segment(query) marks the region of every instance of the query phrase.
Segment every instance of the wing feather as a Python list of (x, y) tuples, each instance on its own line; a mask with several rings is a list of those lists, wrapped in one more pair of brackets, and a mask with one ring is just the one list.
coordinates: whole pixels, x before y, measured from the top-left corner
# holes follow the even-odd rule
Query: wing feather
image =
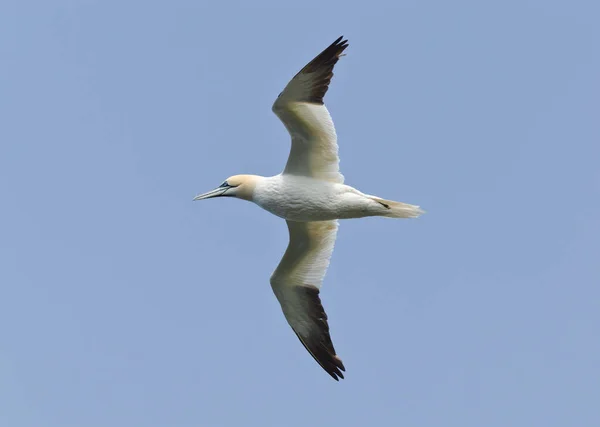
[(337, 137), (334, 125), (330, 115), (323, 101), (333, 74), (333, 68), (348, 45), (347, 39), (339, 38), (307, 64), (288, 84), (273, 105), (273, 110), (286, 127), (292, 138), (292, 145), (288, 161), (284, 170), (284, 174), (308, 176), (333, 182), (343, 183), (344, 178), (339, 171), (339, 163)]
[(279, 265), (271, 277), (271, 283), (273, 290), (281, 305), (285, 317), (301, 342), (307, 350), (324, 370), (335, 379), (344, 378), (342, 372), (345, 368), (341, 360), (337, 355), (330, 336), (327, 317), (319, 296), (319, 290), (324, 276), (328, 267), (337, 234), (338, 222), (334, 221), (308, 222), (306, 223), (287, 221), (290, 235), (290, 241), (287, 249)]

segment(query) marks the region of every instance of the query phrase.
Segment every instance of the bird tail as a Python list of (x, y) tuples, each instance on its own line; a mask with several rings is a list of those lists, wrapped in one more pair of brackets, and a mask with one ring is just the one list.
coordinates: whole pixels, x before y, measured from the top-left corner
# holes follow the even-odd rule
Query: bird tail
[(426, 212), (418, 206), (400, 202), (383, 199), (375, 196), (367, 196), (370, 198), (380, 204), (384, 209), (380, 214), (380, 216), (392, 218), (416, 218)]

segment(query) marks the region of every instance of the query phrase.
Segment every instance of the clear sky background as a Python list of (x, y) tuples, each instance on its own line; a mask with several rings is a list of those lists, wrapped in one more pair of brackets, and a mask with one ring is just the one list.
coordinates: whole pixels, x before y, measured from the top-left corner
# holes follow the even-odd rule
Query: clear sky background
[[(600, 426), (600, 27), (597, 1), (399, 1), (389, 5), (297, 3), (295, 9), (269, 4), (242, 7), (215, 2), (209, 7), (192, 0), (172, 2), (120, 1), (2, 1), (0, 11), (0, 425), (9, 427), (204, 426), (454, 426), (465, 427)], [(237, 173), (276, 174), (283, 169), (289, 149), (289, 135), (270, 109), (274, 98), (299, 69), (341, 34), (350, 39), (348, 53), (338, 64), (326, 100), (338, 130), (342, 170), (349, 184), (369, 193), (420, 205), (428, 212), (418, 220), (365, 219), (343, 222), (322, 294), (336, 348), (347, 368), (346, 380), (336, 383), (313, 361), (288, 326), (267, 281), (288, 243), (285, 222), (248, 203), (230, 199), (192, 202), (192, 198)]]

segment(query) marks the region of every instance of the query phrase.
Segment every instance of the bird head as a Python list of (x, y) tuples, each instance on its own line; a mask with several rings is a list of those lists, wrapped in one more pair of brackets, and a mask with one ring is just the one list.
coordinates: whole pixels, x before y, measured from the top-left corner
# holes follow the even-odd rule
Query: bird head
[(252, 198), (258, 177), (253, 175), (235, 175), (228, 178), (218, 187), (208, 192), (196, 196), (193, 200), (200, 200), (218, 197), (235, 197), (246, 200), (252, 200)]

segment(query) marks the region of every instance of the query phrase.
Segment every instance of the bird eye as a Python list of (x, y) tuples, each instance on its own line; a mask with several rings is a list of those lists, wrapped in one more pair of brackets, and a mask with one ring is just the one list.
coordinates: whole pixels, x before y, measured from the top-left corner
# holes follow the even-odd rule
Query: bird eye
[(219, 187), (223, 187), (223, 188), (225, 187), (229, 187), (230, 185), (226, 182), (228, 181), (224, 181)]

